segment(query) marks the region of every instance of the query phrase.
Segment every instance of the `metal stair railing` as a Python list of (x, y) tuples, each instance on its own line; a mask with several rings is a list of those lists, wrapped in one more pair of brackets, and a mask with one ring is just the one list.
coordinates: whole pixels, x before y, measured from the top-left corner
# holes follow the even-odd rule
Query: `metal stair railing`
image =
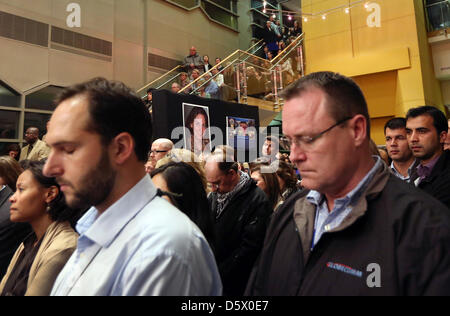
[[(180, 76), (181, 72), (178, 71), (183, 68), (183, 65), (178, 65), (172, 69), (153, 80), (149, 83), (137, 90), (137, 93), (140, 94), (145, 91), (150, 87), (151, 87), (156, 83), (167, 77), (167, 79), (161, 84), (159, 84), (153, 87), (155, 89), (159, 89), (163, 87), (167, 84), (175, 80)], [(260, 50), (263, 46), (263, 41), (259, 40), (246, 50), (247, 51), (251, 51), (255, 53)], [(217, 65), (223, 65), (223, 63), (222, 62)], [(172, 75), (170, 74), (172, 74), (177, 71), (179, 72)], [(146, 96), (142, 97), (145, 98)]]
[[(251, 66), (270, 74), (270, 81), (264, 83), (268, 83), (272, 85), (272, 92), (271, 94), (274, 98), (274, 108), (277, 109), (280, 104), (279, 91), (283, 89), (285, 85), (291, 82), (283, 82), (283, 64), (295, 49), (297, 53), (296, 56), (300, 62), (300, 75), (304, 76), (304, 65), (302, 44), (304, 40), (304, 33), (296, 38), (282, 51), (271, 61), (259, 57), (247, 51), (237, 50), (230, 55), (217, 65), (213, 67), (210, 71), (219, 67), (224, 66), (222, 71), (212, 76), (204, 82), (198, 85), (208, 74), (203, 74), (179, 91), (179, 93), (185, 93), (196, 94), (203, 87), (209, 84), (210, 80), (214, 80), (220, 73), (231, 67), (235, 68), (236, 84), (235, 88), (237, 95), (237, 101), (246, 103), (248, 98), (247, 92), (247, 75), (246, 73), (247, 67)], [(258, 62), (262, 65), (257, 65)]]

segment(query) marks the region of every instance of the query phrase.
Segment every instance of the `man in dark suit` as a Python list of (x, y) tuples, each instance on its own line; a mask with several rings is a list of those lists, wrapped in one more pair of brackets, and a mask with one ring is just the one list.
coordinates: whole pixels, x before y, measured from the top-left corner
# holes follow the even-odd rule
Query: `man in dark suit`
[(410, 109), (406, 116), (407, 124), (406, 128), (409, 146), (416, 158), (421, 161), (417, 169), (418, 178), (415, 182), (416, 186), (428, 193), (450, 208), (450, 150), (443, 150), (448, 131), (447, 120), (443, 112), (436, 108), (431, 106), (423, 106), (416, 108)]

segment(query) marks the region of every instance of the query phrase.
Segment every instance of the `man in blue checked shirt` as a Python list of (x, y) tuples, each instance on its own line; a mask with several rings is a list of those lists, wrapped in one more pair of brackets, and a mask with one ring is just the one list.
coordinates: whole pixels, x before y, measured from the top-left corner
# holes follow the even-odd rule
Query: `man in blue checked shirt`
[(50, 122), (47, 140), (52, 149), (44, 170), (45, 174), (56, 178), (70, 207), (92, 207), (79, 221), (76, 227), (80, 235), (77, 249), (56, 280), (51, 294), (55, 296), (90, 295), (112, 296), (147, 295), (222, 295), (222, 286), (213, 254), (202, 233), (185, 215), (163, 199), (157, 196), (157, 191), (144, 169), (152, 135), (151, 118), (143, 103), (130, 89), (120, 83), (98, 78), (66, 89), (56, 100), (57, 107)]

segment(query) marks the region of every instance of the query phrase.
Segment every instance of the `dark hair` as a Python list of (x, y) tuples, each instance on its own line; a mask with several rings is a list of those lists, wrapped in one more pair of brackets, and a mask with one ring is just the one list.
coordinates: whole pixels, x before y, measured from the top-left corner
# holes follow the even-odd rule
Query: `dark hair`
[(10, 151), (18, 151), (20, 153), (21, 150), (19, 145), (14, 143), (12, 144), (11, 144), (6, 147), (6, 151), (5, 151), (7, 155)]
[(80, 95), (85, 95), (89, 101), (88, 107), (90, 116), (90, 122), (86, 128), (90, 131), (97, 133), (101, 136), (103, 145), (108, 145), (114, 137), (123, 132), (129, 133), (133, 138), (135, 142), (135, 153), (139, 161), (143, 162), (147, 162), (147, 155), (150, 149), (152, 136), (152, 126), (150, 114), (141, 99), (129, 88), (120, 82), (114, 81), (109, 81), (103, 78), (96, 78), (87, 82), (72, 86), (66, 89), (55, 99), (56, 106), (67, 99)]
[(228, 146), (217, 146), (215, 151), (207, 157), (207, 160), (212, 160), (218, 163), (218, 168), (222, 173), (226, 174), (229, 170), (233, 170), (237, 173), (239, 170), (239, 164), (236, 158), (237, 152), (232, 148)]
[(404, 118), (393, 118), (386, 123), (384, 127), (384, 132), (386, 135), (386, 129), (388, 128), (392, 130), (401, 129), (405, 129), (406, 127), (406, 119)]
[(304, 92), (313, 87), (320, 89), (327, 95), (328, 102), (327, 103), (331, 117), (338, 122), (346, 118), (361, 114), (366, 118), (367, 124), (367, 138), (370, 138), (370, 118), (366, 101), (364, 96), (360, 88), (352, 79), (337, 73), (331, 72), (316, 72), (303, 77), (287, 87), (282, 93), (282, 96), (286, 101), (299, 96)]
[(251, 173), (258, 172), (259, 172), (265, 183), (268, 190), (268, 192), (265, 192), (270, 202), (273, 209), (275, 209), (276, 205), (278, 202), (281, 195), (278, 178), (277, 179), (276, 173), (262, 173), (261, 171), (261, 167), (265, 166), (269, 167), (270, 165), (271, 164), (255, 163), (250, 166), (250, 169)]
[(20, 157), (21, 149), (19, 145), (15, 143), (11, 144), (10, 144), (7, 146), (2, 154), (3, 155), (9, 156), (9, 153), (12, 151), (14, 151), (18, 153), (18, 154), (15, 159), (17, 161), (19, 161)]
[(213, 230), (213, 219), (204, 187), (200, 176), (195, 169), (186, 163), (182, 162), (170, 162), (151, 172), (151, 178), (160, 173), (166, 183), (170, 193), (174, 193), (178, 195), (168, 195), (173, 204), (189, 217), (200, 229), (212, 246)]
[(295, 173), (295, 170), (293, 165), (282, 160), (278, 160), (279, 166), (276, 173), (285, 183), (285, 187), (290, 189), (294, 189), (297, 188), (297, 177)]
[(193, 129), (189, 126), (192, 124), (193, 124), (195, 117), (200, 114), (204, 116), (205, 120), (206, 126), (209, 126), (208, 116), (204, 108), (200, 107), (194, 107), (190, 112), (186, 120), (185, 128), (186, 127), (187, 127), (191, 133), (192, 136), (193, 134)]
[(14, 159), (9, 156), (1, 156), (0, 159), (0, 177), (5, 181), (7, 185), (12, 191), (16, 191), (16, 183), (19, 176), (23, 171), (22, 168), (18, 162)]
[(415, 118), (419, 116), (426, 115), (427, 115), (433, 118), (433, 124), (436, 129), (438, 137), (443, 132), (447, 132), (448, 130), (448, 123), (444, 113), (438, 109), (434, 107), (430, 106), (420, 106), (422, 107), (413, 108), (409, 110), (406, 116), (406, 120), (409, 120), (411, 118)]
[(46, 161), (44, 160), (38, 161), (26, 160), (21, 162), (23, 167), (24, 171), (29, 171), (32, 173), (33, 177), (41, 186), (45, 188), (49, 188), (53, 186), (57, 187), (58, 193), (56, 197), (48, 205), (50, 208), (48, 212), (50, 216), (53, 221), (62, 222), (69, 221), (72, 225), (78, 219), (81, 213), (79, 210), (72, 209), (68, 207), (65, 201), (64, 195), (54, 177), (46, 177), (43, 173), (43, 169)]
[[(270, 141), (271, 143), (271, 148), (273, 149), (277, 148), (278, 152), (279, 151), (281, 150), (280, 145), (280, 141), (278, 137), (276, 136), (270, 135), (265, 138), (265, 141)], [(274, 155), (273, 153), (272, 155)]]

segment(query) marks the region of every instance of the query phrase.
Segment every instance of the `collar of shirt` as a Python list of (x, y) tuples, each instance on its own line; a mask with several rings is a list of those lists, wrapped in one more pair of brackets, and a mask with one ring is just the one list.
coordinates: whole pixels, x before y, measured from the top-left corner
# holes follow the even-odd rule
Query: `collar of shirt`
[(142, 208), (150, 202), (156, 195), (156, 189), (148, 175), (146, 175), (129, 191), (100, 215), (97, 209), (93, 207), (78, 221), (76, 228), (80, 235), (80, 240), (85, 237), (103, 247), (108, 247), (114, 240), (126, 224), (140, 212)]
[(429, 162), (425, 165), (421, 164), (417, 167), (417, 173), (420, 179), (422, 180), (430, 176), (434, 167), (439, 159), (440, 157), (440, 155)]
[(376, 173), (382, 166), (381, 158), (377, 156), (372, 156), (376, 161), (375, 165), (372, 168), (354, 189), (348, 193), (345, 197), (335, 200), (334, 209), (329, 213), (328, 208), (324, 195), (316, 191), (312, 190), (309, 192), (306, 198), (312, 204), (316, 205), (316, 213), (314, 233), (311, 249), (317, 244), (323, 234), (339, 226), (351, 211), (353, 206), (357, 203), (368, 186)]
[(0, 192), (4, 189), (5, 189), (6, 186), (4, 185), (0, 188)]
[(403, 180), (408, 181), (410, 180), (413, 170), (417, 165), (418, 162), (416, 158), (409, 167), (407, 173), (408, 171), (408, 175), (406, 176), (404, 176), (400, 173), (399, 173), (395, 167), (393, 160), (390, 167), (391, 168), (395, 176)]

